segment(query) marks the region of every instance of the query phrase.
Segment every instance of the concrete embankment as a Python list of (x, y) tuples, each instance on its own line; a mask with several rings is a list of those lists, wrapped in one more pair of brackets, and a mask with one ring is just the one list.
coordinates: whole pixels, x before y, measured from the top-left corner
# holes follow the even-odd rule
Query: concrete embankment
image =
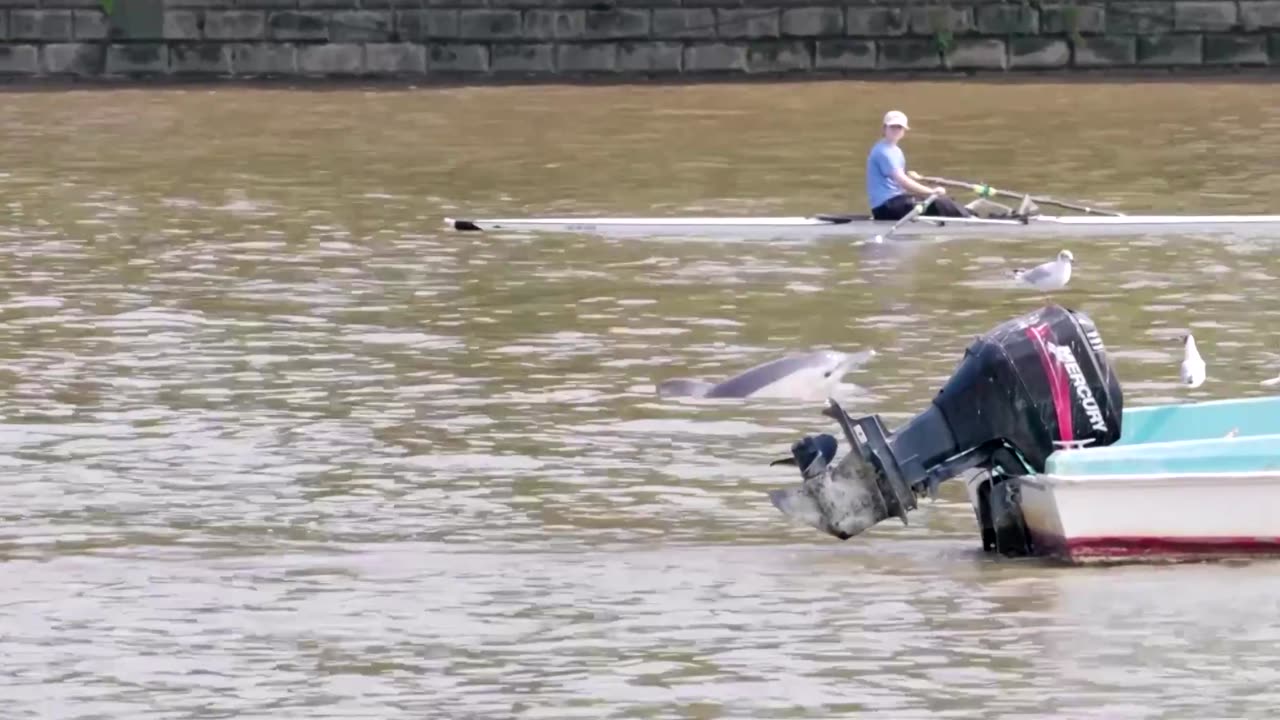
[(979, 72), (1010, 75), (1028, 71), (1090, 74), (1142, 70), (1222, 70), (1280, 66), (1280, 0), (1200, 1), (1004, 2), (961, 0), (946, 3), (798, 0), (62, 0), (3, 0), (0, 4), (0, 74), (9, 79), (365, 78), (474, 83), (608, 79), (618, 80), (854, 76)]

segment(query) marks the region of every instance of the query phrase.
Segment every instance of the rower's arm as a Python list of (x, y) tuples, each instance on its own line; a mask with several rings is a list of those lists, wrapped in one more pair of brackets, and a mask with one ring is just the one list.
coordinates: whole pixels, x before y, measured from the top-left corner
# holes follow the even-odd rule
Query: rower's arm
[(934, 188), (927, 186), (912, 178), (901, 169), (895, 169), (893, 176), (895, 180), (900, 186), (916, 195), (925, 196), (929, 195), (942, 188)]

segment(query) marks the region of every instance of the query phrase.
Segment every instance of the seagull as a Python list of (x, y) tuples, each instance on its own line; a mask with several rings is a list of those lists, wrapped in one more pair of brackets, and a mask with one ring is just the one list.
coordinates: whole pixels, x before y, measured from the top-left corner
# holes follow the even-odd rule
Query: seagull
[(1185, 385), (1191, 388), (1199, 387), (1206, 380), (1206, 364), (1198, 352), (1194, 338), (1192, 334), (1188, 333), (1179, 337), (1179, 341), (1184, 343), (1184, 358), (1180, 367), (1180, 381)]
[(1060, 251), (1056, 259), (1037, 266), (1029, 270), (1015, 269), (1012, 274), (1016, 278), (1022, 280), (1043, 291), (1060, 289), (1068, 283), (1072, 272), (1073, 254), (1065, 249)]

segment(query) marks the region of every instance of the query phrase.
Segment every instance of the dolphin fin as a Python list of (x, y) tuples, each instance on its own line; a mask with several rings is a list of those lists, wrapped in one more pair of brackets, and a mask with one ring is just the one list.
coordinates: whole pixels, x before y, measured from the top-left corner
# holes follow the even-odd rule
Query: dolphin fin
[(660, 397), (703, 397), (714, 387), (712, 383), (700, 380), (682, 378), (663, 381), (657, 385), (657, 392)]

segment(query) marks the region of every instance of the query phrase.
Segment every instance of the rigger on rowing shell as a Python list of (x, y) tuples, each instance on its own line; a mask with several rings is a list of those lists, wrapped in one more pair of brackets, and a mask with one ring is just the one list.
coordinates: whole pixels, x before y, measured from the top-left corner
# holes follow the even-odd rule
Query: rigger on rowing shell
[(932, 216), (969, 217), (973, 215), (968, 209), (960, 206), (946, 196), (944, 186), (929, 187), (911, 177), (906, 171), (905, 155), (898, 145), (909, 128), (907, 115), (892, 109), (883, 117), (882, 138), (873, 145), (868, 155), (866, 167), (866, 189), (873, 218), (877, 220), (900, 220), (912, 211), (919, 199), (913, 196), (925, 197), (936, 193), (934, 200), (919, 214)]

